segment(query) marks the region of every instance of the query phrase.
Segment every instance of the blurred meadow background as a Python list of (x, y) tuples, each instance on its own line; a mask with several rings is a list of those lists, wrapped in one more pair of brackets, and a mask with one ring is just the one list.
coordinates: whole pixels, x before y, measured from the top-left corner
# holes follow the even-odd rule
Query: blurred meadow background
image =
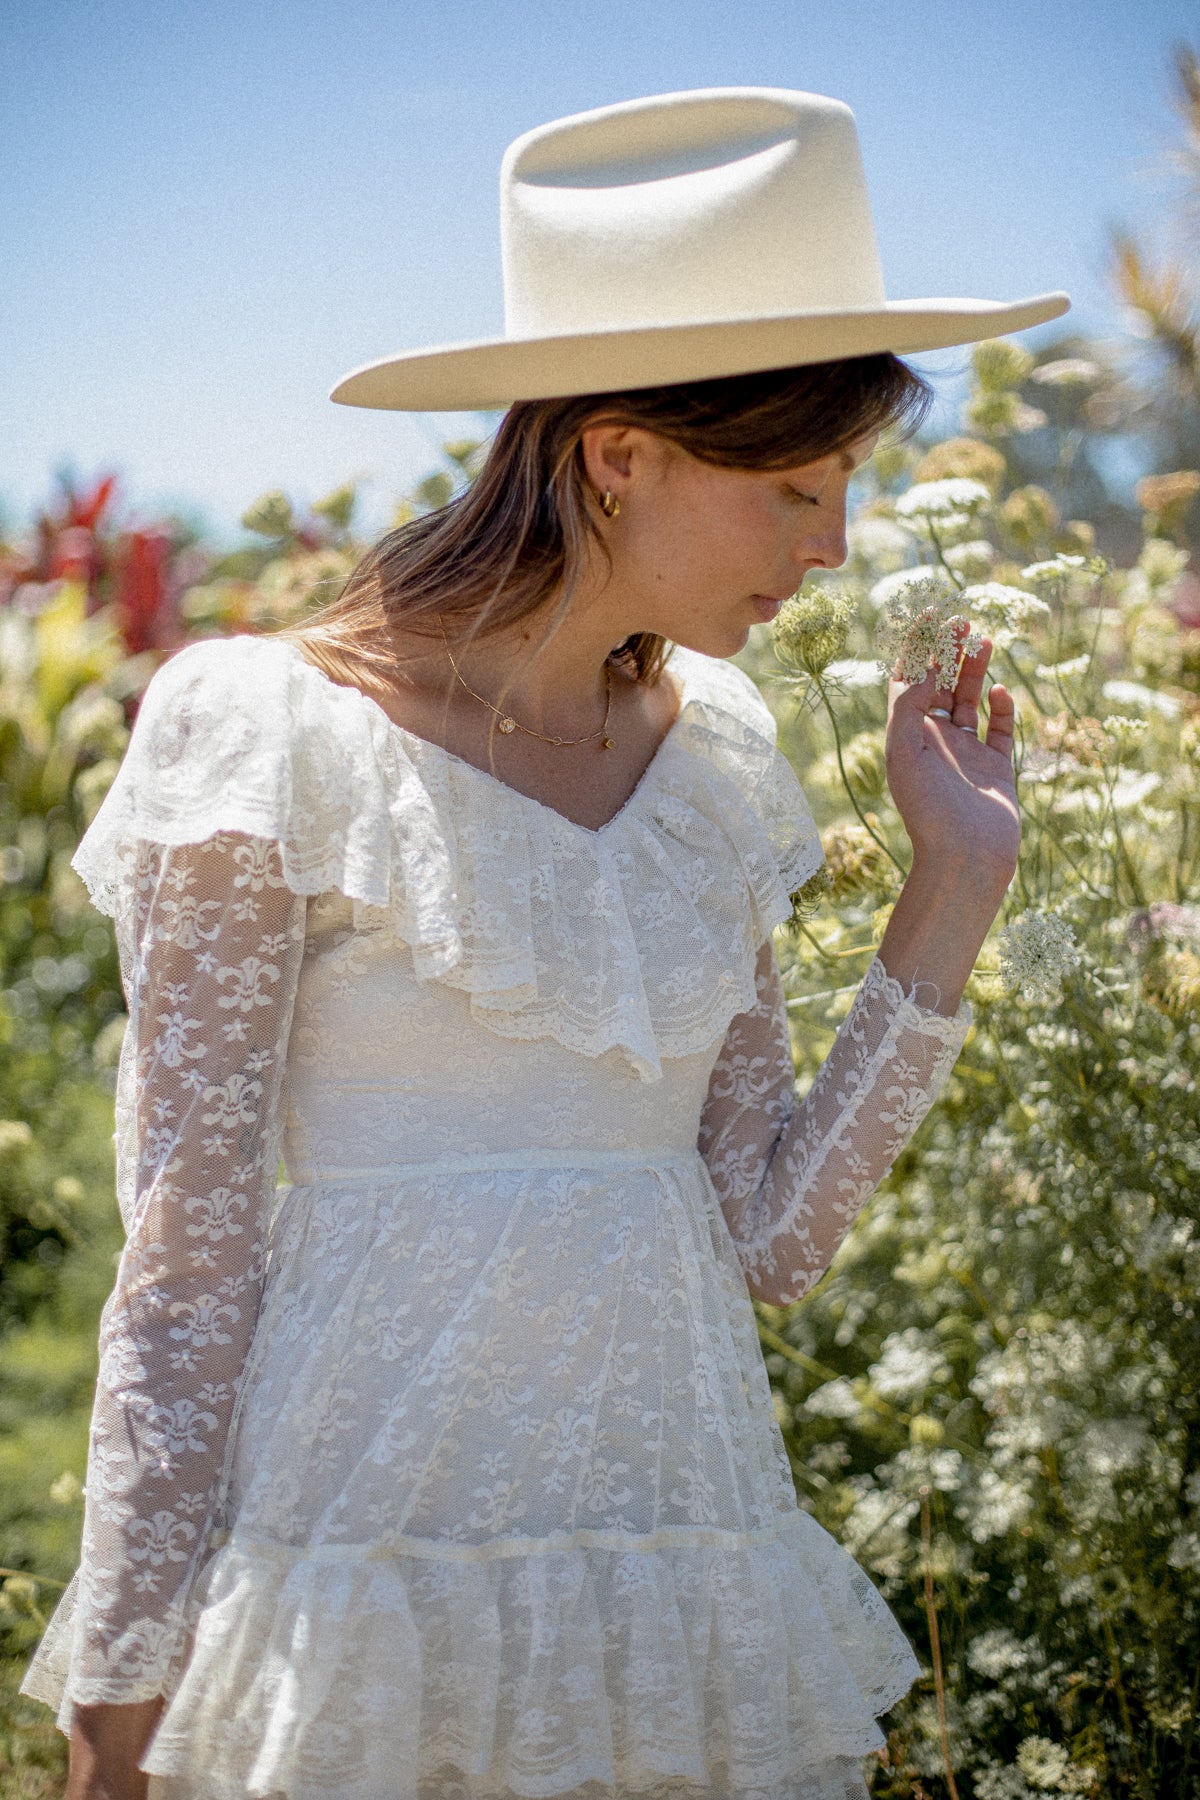
[(112, 1187), (111, 1088), (125, 1020), (112, 936), (68, 864), (118, 765), (145, 684), (165, 654), (200, 633), (272, 630), (328, 597), (375, 535), (463, 489), (494, 420), (361, 413), (328, 405), (327, 387), (352, 365), (407, 345), (489, 335), (501, 329), (495, 174), (506, 142), (546, 118), (642, 93), (743, 81), (831, 92), (856, 108), (890, 294), (1012, 297), (1065, 286), (1075, 311), (1021, 340), (921, 358), (939, 401), (917, 442), (883, 443), (857, 485), (847, 567), (806, 589), (745, 651), (812, 801), (828, 857), (779, 939), (801, 1088), (813, 1077), (881, 935), (910, 852), (884, 783), (882, 655), (964, 612), (996, 642), (993, 670), (1017, 695), (1022, 865), (969, 986), (976, 1021), (950, 1085), (814, 1295), (789, 1312), (758, 1307), (762, 1344), (801, 1501), (854, 1552), (902, 1617), (926, 1674), (889, 1720), (889, 1757), (871, 1773), (876, 1800), (1026, 1800), (1049, 1793), (1155, 1800), (1200, 1795), (1200, 1326), (1200, 172), (1200, 43), (1193, 3), (885, 6), (618, 0), (602, 11), (470, 0), (453, 12), (396, 5), (71, 3), (1, 2), (5, 371), (0, 430), (0, 1796), (60, 1793), (64, 1749), (46, 1710), (16, 1697), (22, 1666), (77, 1554), (97, 1323), (121, 1241)]

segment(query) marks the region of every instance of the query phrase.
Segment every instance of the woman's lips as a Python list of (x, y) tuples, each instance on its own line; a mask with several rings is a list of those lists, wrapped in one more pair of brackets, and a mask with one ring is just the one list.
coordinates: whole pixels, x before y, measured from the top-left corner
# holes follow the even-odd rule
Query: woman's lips
[(770, 622), (777, 616), (783, 604), (783, 600), (761, 595), (753, 595), (750, 601), (762, 622)]

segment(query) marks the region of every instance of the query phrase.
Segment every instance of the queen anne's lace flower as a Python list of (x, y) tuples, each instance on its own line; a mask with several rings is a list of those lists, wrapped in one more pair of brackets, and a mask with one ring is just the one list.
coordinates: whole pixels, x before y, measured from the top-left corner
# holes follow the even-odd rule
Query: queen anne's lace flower
[(834, 659), (839, 657), (846, 647), (853, 611), (850, 601), (841, 591), (824, 586), (817, 586), (786, 601), (775, 623), (773, 634), (776, 654), (781, 661), (813, 677), (819, 677)]
[(907, 561), (912, 551), (912, 539), (909, 533), (887, 518), (863, 517), (851, 524), (847, 533), (850, 556), (877, 569), (892, 570)]
[(883, 612), (893, 600), (903, 597), (915, 588), (924, 593), (931, 588), (939, 593), (954, 594), (955, 584), (943, 567), (922, 565), (899, 570), (880, 578), (869, 590), (869, 600), (878, 612)]
[(1022, 590), (1000, 582), (989, 581), (970, 586), (963, 590), (961, 599), (974, 615), (989, 619), (993, 618), (1019, 632), (1036, 620), (1049, 616), (1050, 608), (1046, 602)]
[(1083, 676), (1091, 666), (1091, 654), (1085, 653), (1055, 664), (1038, 664), (1035, 670), (1036, 677), (1045, 680), (1062, 680)]
[(890, 1334), (881, 1347), (880, 1357), (870, 1370), (870, 1379), (875, 1390), (886, 1399), (898, 1402), (920, 1398), (929, 1388), (938, 1386), (949, 1378), (950, 1366), (944, 1354), (931, 1335), (917, 1327)]
[(1023, 1741), (1017, 1751), (1017, 1764), (1025, 1778), (1036, 1788), (1044, 1790), (1058, 1789), (1068, 1766), (1069, 1759), (1065, 1749), (1051, 1740), (1040, 1737), (1030, 1737)]
[(1181, 711), (1181, 704), (1175, 697), (1135, 681), (1122, 679), (1112, 679), (1104, 682), (1101, 692), (1103, 697), (1121, 706), (1140, 708), (1169, 720), (1177, 719)]
[(997, 560), (996, 547), (986, 539), (971, 539), (945, 549), (945, 560), (958, 579), (968, 582), (983, 581), (988, 577)]
[(1119, 754), (1124, 754), (1139, 744), (1149, 730), (1148, 722), (1143, 719), (1133, 718), (1126, 715), (1112, 714), (1105, 716), (1101, 723), (1105, 733), (1114, 740)]
[(969, 515), (990, 504), (991, 494), (983, 483), (962, 477), (952, 477), (942, 480), (916, 484), (895, 502), (896, 516), (907, 519), (931, 520), (938, 522), (965, 514)]
[(1087, 558), (1078, 555), (1061, 553), (1051, 559), (1035, 562), (1022, 568), (1020, 572), (1022, 579), (1030, 581), (1037, 585), (1059, 585), (1074, 572), (1086, 567)]
[[(970, 655), (982, 648), (982, 637), (957, 608), (958, 594), (930, 571), (894, 592), (887, 598), (876, 638), (881, 651), (879, 666), (886, 676), (894, 670), (901, 681), (918, 682), (932, 669), (937, 673), (941, 686), (951, 686), (961, 652)], [(968, 631), (960, 646), (960, 629), (966, 624)]]
[(1000, 932), (1000, 975), (1006, 986), (1029, 1000), (1053, 1001), (1059, 997), (1063, 977), (1079, 964), (1080, 958), (1070, 925), (1061, 915), (1028, 908)]

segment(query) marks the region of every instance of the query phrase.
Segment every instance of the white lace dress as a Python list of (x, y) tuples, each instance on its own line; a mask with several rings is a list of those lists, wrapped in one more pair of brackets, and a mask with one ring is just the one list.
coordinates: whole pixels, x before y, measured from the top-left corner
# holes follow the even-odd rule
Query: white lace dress
[(734, 666), (676, 651), (681, 712), (635, 793), (609, 825), (590, 831), (398, 726), (358, 691), (336, 686), (286, 643), (235, 637), (185, 648), (150, 683), (122, 771), (75, 859), (97, 903), (116, 917), (130, 1017), (117, 1091), (118, 1190), (129, 1241), (104, 1318), (80, 1572), (54, 1618), (24, 1686), (70, 1721), (72, 1703), (170, 1698), (144, 1763), (170, 1800), (494, 1800), (571, 1795), (579, 1800), (862, 1800), (861, 1758), (883, 1741), (875, 1720), (919, 1673), (913, 1654), (869, 1579), (796, 1502), (749, 1301), (802, 1296), (942, 1086), (970, 1022), (924, 1009), (874, 962), (812, 1091), (797, 1102), (771, 931), (822, 857), (812, 818), (754, 687)]

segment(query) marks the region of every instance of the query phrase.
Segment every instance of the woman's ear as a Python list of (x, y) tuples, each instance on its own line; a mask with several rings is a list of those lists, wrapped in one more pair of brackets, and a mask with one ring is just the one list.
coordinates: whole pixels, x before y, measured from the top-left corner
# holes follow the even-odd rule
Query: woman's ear
[(579, 437), (585, 475), (589, 486), (597, 496), (610, 491), (621, 504), (627, 499), (630, 487), (635, 481), (649, 473), (661, 457), (665, 444), (653, 434), (639, 427), (599, 422), (593, 425), (585, 425)]

